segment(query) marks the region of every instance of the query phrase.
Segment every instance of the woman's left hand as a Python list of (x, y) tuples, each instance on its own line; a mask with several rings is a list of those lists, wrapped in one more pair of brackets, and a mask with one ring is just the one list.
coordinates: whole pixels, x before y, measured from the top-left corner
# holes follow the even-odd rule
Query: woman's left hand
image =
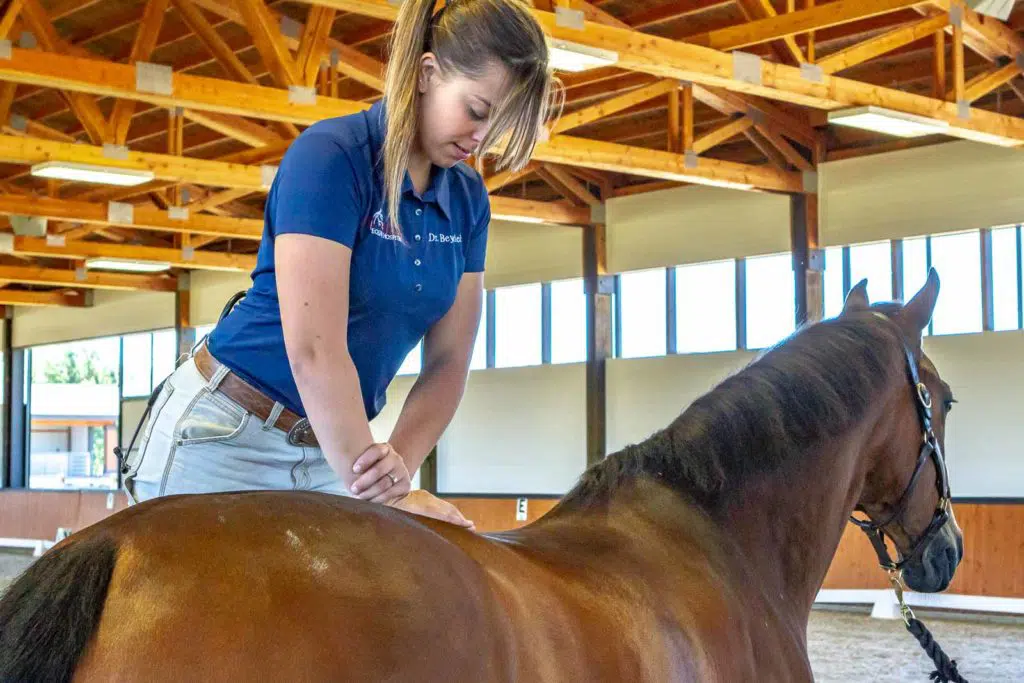
[(436, 519), (475, 531), (475, 525), (471, 520), (467, 520), (456, 506), (423, 490), (416, 490), (401, 498), (387, 503), (387, 505), (415, 514)]
[(411, 479), (404, 460), (394, 447), (389, 444), (373, 444), (354, 463), (353, 470), (360, 475), (351, 486), (351, 492), (360, 499), (378, 503), (386, 503), (404, 496), (411, 491)]

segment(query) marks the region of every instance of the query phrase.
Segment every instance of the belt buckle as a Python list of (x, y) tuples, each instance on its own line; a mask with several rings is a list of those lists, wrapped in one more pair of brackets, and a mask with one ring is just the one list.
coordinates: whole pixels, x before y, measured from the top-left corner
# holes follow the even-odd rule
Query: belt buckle
[(304, 445), (304, 441), (312, 431), (308, 418), (301, 418), (288, 430), (286, 437), (288, 443), (293, 446), (300, 446)]

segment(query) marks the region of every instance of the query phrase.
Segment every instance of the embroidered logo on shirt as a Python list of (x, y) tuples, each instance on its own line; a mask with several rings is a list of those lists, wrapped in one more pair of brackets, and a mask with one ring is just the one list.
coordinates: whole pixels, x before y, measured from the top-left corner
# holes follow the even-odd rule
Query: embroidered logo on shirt
[(444, 234), (428, 233), (428, 242), (438, 242), (444, 244), (458, 244), (462, 243), (462, 234)]
[(400, 235), (389, 232), (386, 227), (387, 225), (385, 221), (383, 207), (372, 216), (370, 223), (370, 233), (382, 239), (393, 241), (401, 241)]

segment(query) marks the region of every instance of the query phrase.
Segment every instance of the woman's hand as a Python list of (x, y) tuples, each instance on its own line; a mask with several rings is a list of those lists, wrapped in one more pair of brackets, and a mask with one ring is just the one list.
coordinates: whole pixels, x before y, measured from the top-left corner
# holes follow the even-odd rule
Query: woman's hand
[(475, 531), (475, 524), (464, 517), (457, 507), (423, 490), (415, 490), (402, 497), (387, 503), (389, 506), (415, 514), (436, 519)]
[(358, 477), (350, 488), (352, 494), (361, 499), (376, 503), (387, 503), (408, 494), (411, 488), (411, 479), (404, 460), (398, 452), (388, 443), (372, 445), (363, 452), (353, 465), (353, 471)]

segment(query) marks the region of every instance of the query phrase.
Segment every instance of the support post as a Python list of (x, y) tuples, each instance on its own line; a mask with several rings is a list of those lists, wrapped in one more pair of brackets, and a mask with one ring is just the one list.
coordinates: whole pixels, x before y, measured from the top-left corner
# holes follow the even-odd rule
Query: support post
[(180, 273), (178, 277), (178, 287), (176, 293), (176, 316), (175, 327), (177, 339), (177, 358), (190, 352), (196, 341), (196, 330), (191, 323), (191, 313), (190, 294), (191, 286), (189, 273)]
[(793, 266), (795, 282), (795, 313), (797, 326), (821, 320), (824, 314), (823, 279), (824, 263), (824, 252), (819, 248), (817, 209), (817, 194), (797, 194), (791, 196), (791, 235)]
[(595, 223), (584, 228), (583, 257), (587, 320), (586, 403), (587, 407), (586, 448), (588, 466), (602, 461), (606, 454), (606, 360), (611, 357), (612, 315), (612, 296), (614, 289), (614, 278), (607, 273), (607, 260), (605, 229), (604, 223)]

